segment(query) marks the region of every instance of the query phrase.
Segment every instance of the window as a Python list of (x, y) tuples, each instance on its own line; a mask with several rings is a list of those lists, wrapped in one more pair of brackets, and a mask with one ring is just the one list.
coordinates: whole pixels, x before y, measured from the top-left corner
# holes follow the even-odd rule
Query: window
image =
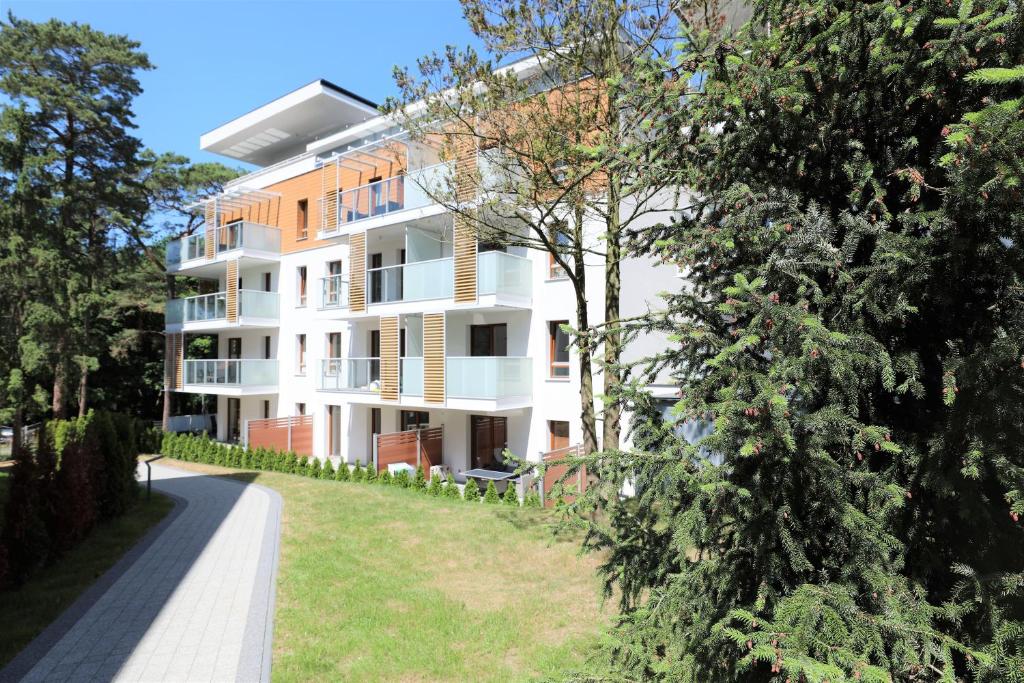
[(503, 464), (502, 454), (507, 445), (507, 418), (475, 415), (470, 415), (471, 443), (471, 467), (476, 468), (498, 468)]
[(264, 359), (272, 359), (271, 350), (271, 336), (267, 335), (269, 336), (264, 336)]
[(569, 321), (550, 321), (549, 326), (549, 378), (569, 378), (569, 335), (562, 329), (562, 325), (567, 325)]
[(241, 345), (242, 341), (241, 338), (228, 338), (228, 359), (241, 359)]
[(341, 358), (341, 332), (332, 332), (327, 334), (327, 357), (332, 359)]
[(413, 411), (403, 410), (400, 414), (400, 431), (404, 431), (426, 429), (429, 425), (429, 413), (425, 411)]
[(270, 400), (262, 400), (263, 408), (263, 419), (270, 419)]
[[(571, 241), (568, 231), (567, 225), (563, 222), (559, 222), (550, 227), (549, 236), (564, 261), (568, 259), (569, 256), (567, 252)], [(567, 279), (568, 275), (563, 267), (557, 263), (554, 254), (549, 253), (548, 257), (549, 261), (549, 279)]]
[(270, 292), (272, 291), (271, 287), (272, 283), (272, 276), (270, 272), (263, 273), (263, 290), (266, 292)]
[(303, 240), (308, 238), (308, 199), (302, 199), (297, 201), (296, 235), (296, 240)]
[(297, 415), (301, 416), (306, 414), (306, 403), (296, 403), (295, 410)]
[(327, 262), (327, 267), (328, 275), (342, 275), (342, 260), (334, 260)]
[(297, 306), (302, 307), (306, 306), (307, 302), (307, 266), (299, 266), (296, 271), (297, 287)]
[(569, 447), (569, 423), (566, 421), (560, 421), (548, 420), (549, 436), (549, 450), (553, 451)]
[(296, 360), (297, 374), (303, 375), (306, 374), (306, 334), (298, 334), (296, 337)]
[(470, 356), (507, 356), (507, 324), (474, 325), (470, 325)]
[(374, 253), (370, 255), (369, 286), (370, 303), (380, 303), (385, 301), (384, 296), (383, 274), (382, 267), (382, 253)]

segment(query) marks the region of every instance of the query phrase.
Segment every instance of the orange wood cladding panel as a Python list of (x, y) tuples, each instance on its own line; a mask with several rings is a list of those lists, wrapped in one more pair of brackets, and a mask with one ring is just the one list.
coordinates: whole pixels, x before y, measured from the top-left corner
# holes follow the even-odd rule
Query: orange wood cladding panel
[(205, 205), (205, 251), (204, 255), (206, 259), (212, 259), (215, 254), (215, 229), (217, 225), (217, 218), (215, 202), (211, 201)]
[(443, 430), (439, 427), (377, 435), (377, 472), (385, 471), (390, 464), (405, 463), (413, 467), (422, 466), (426, 479), (430, 479), (430, 467), (443, 463)]
[[(373, 156), (366, 154), (352, 154), (347, 157), (348, 161), (330, 162), (323, 166), (261, 189), (281, 195), (221, 216), (221, 224), (240, 219), (280, 228), (282, 253), (289, 253), (323, 246), (331, 241), (317, 239), (317, 231), (324, 227), (325, 218), (321, 200), (324, 196), (332, 197), (337, 190), (345, 191), (368, 184), (373, 178), (387, 179), (404, 173), (406, 168), (405, 150), (376, 150)], [(300, 200), (308, 201), (307, 222), (307, 237), (303, 238), (299, 218), (298, 204)], [(337, 221), (336, 213), (326, 219)], [(211, 248), (209, 239), (206, 248)]]
[(301, 456), (312, 456), (313, 432), (313, 423), (311, 415), (280, 418), (274, 418), (248, 421), (248, 445), (252, 447), (262, 447), (282, 451), (290, 450)]
[(226, 262), (226, 317), (228, 322), (232, 323), (237, 322), (238, 314), (238, 259)]
[(454, 218), (454, 299), (456, 303), (474, 303), (477, 299), (477, 239), (474, 228), (469, 219), (458, 213)]
[[(570, 446), (545, 453), (542, 457), (545, 463), (554, 463), (545, 468), (544, 477), (542, 482), (545, 507), (553, 507), (557, 501), (553, 497), (551, 493), (554, 486), (568, 471), (569, 465), (558, 461), (565, 459), (582, 455), (582, 446)], [(576, 497), (569, 492), (584, 493), (588, 485), (588, 479), (585, 466), (581, 466), (574, 475), (562, 482), (563, 492), (561, 499), (567, 503), (571, 503)]]
[(183, 333), (167, 333), (165, 339), (165, 386), (170, 389), (181, 389), (183, 384)]
[(349, 289), (349, 308), (355, 312), (365, 312), (366, 308), (365, 291), (366, 280), (365, 271), (366, 262), (365, 249), (365, 231), (350, 236), (349, 254), (350, 264)]
[(380, 317), (380, 396), (382, 400), (397, 401), (399, 396), (399, 328), (397, 316)]
[(454, 180), (456, 199), (460, 202), (468, 202), (476, 198), (479, 181), (479, 175), (477, 158), (478, 154), (477, 141), (476, 137), (470, 134), (457, 134), (452, 142), (455, 164), (455, 176)]
[(423, 315), (423, 384), (424, 403), (445, 403), (445, 313), (430, 313)]

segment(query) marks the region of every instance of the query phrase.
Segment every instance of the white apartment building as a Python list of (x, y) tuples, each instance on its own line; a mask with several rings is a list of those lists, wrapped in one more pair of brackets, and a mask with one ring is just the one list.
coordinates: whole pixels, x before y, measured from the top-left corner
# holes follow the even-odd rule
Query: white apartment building
[[(202, 201), (206, 229), (169, 245), (166, 270), (173, 275), (203, 278), (206, 294), (167, 302), (167, 383), (174, 391), (215, 395), (217, 440), (275, 446), (339, 462), (386, 463), (409, 456), (406, 444), (430, 437), (426, 464), (445, 464), (456, 474), (478, 467), (498, 467), (503, 448), (528, 459), (581, 441), (578, 363), (559, 324), (576, 324), (573, 287), (553, 266), (546, 252), (479, 243), (471, 227), (431, 200), (424, 188), (459, 170), (457, 164), (478, 163), (475, 151), (454, 162), (440, 163), (437, 151), (409, 140), (373, 103), (321, 79), (201, 135), (200, 148), (261, 167), (231, 182), (221, 195)], [(636, 315), (661, 306), (658, 293), (680, 287), (676, 268), (635, 258), (622, 264), (622, 315)], [(603, 312), (603, 262), (588, 264), (589, 317), (600, 322)], [(217, 335), (217, 360), (197, 360), (186, 356), (187, 337), (196, 334)], [(664, 339), (644, 338), (630, 346), (626, 356), (636, 358), (663, 345)], [(650, 390), (674, 396), (674, 388), (654, 386)]]

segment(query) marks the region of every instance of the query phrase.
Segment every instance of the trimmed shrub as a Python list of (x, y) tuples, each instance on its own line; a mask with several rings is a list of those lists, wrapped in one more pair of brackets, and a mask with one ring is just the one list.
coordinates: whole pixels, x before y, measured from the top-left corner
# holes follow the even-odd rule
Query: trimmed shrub
[(372, 483), (376, 481), (378, 477), (378, 473), (372, 463), (367, 463), (367, 466), (364, 471), (364, 481), (368, 483)]
[(412, 488), (422, 492), (426, 490), (427, 484), (424, 471), (422, 466), (418, 464), (412, 483)]
[(388, 470), (384, 470), (377, 478), (377, 482), (382, 485), (390, 485), (395, 482), (393, 482), (393, 478)]
[(453, 477), (450, 477), (445, 484), (442, 495), (446, 498), (456, 500), (461, 500), (462, 496)]
[(306, 468), (306, 473), (308, 477), (319, 479), (321, 476), (321, 466), (320, 459), (314, 456), (315, 457), (309, 458)]
[(336, 481), (350, 481), (351, 477), (351, 472), (346, 461), (341, 460), (337, 469), (335, 477)]
[(310, 469), (310, 465), (308, 456), (296, 456), (296, 463), (294, 473), (304, 476), (308, 476)]
[(519, 507), (520, 503), (515, 484), (510, 481), (502, 497), (502, 501), (505, 505), (510, 506)]
[(487, 485), (484, 497), (484, 502), (490, 504), (499, 504), (501, 500), (493, 481), (489, 481)]
[(468, 478), (464, 487), (463, 498), (466, 502), (479, 502), (481, 496), (480, 495), (479, 487), (476, 481)]
[(542, 507), (540, 497), (537, 491), (533, 486), (525, 494), (523, 504), (524, 508), (539, 509)]
[(411, 485), (411, 480), (407, 470), (403, 469), (398, 472), (393, 478), (393, 484), (401, 488), (409, 488)]
[(320, 478), (326, 480), (333, 480), (335, 477), (335, 471), (332, 463), (329, 458), (325, 458), (320, 472)]
[(355, 466), (351, 473), (351, 481), (358, 483), (365, 481), (365, 473), (362, 467), (359, 459), (356, 459)]
[(435, 474), (435, 475), (431, 477), (429, 484), (426, 489), (427, 494), (434, 497), (440, 497), (442, 494), (443, 488), (440, 477)]

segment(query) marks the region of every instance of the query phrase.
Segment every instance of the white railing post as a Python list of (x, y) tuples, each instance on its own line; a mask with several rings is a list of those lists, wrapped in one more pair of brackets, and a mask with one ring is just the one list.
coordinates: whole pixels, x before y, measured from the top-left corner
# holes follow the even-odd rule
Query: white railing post
[(373, 434), (372, 441), (372, 465), (375, 473), (377, 472), (378, 452), (378, 444), (379, 434)]
[(421, 430), (417, 428), (416, 433), (416, 440), (417, 444), (416, 455), (416, 461), (417, 467), (418, 469), (421, 465), (422, 448), (421, 441)]

